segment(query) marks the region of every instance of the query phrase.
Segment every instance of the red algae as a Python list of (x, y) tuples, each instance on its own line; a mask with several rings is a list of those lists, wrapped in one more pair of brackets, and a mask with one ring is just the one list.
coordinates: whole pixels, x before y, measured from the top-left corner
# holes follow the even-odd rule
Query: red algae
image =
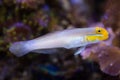
[(100, 44), (100, 45), (95, 46), (90, 49), (88, 49), (81, 54), (83, 59), (87, 59), (85, 58), (92, 59), (94, 61), (96, 61), (100, 66), (101, 71), (102, 71), (107, 74), (114, 76), (119, 75), (120, 73), (120, 48), (117, 47), (104, 44)]
[(104, 72), (106, 73), (114, 76), (119, 74), (120, 72), (120, 49), (116, 47), (110, 46), (102, 45), (100, 46), (99, 46), (94, 49), (97, 49), (93, 51), (91, 55), (92, 58), (93, 56), (93, 60), (95, 57), (96, 61), (100, 64), (100, 69)]

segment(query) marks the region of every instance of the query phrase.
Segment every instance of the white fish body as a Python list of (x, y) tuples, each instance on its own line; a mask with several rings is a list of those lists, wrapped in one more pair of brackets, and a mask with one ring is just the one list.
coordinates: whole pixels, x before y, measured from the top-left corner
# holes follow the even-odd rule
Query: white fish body
[(55, 32), (47, 34), (47, 35), (31, 40), (25, 41), (16, 42), (11, 45), (10, 50), (11, 52), (17, 56), (22, 56), (30, 52), (35, 50), (46, 49), (61, 48), (74, 48), (78, 47), (85, 46), (90, 43), (85, 39), (86, 35), (96, 34), (95, 33), (95, 28), (77, 28), (75, 29), (71, 29), (60, 31)]

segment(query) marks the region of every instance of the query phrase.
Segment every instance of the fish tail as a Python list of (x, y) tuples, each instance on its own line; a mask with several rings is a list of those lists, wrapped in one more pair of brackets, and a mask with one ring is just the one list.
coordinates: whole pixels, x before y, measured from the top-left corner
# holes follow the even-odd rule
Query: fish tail
[(31, 51), (25, 46), (26, 42), (27, 41), (19, 41), (21, 42), (16, 42), (11, 45), (9, 49), (11, 53), (12, 53), (18, 57), (20, 57), (27, 54), (27, 53)]

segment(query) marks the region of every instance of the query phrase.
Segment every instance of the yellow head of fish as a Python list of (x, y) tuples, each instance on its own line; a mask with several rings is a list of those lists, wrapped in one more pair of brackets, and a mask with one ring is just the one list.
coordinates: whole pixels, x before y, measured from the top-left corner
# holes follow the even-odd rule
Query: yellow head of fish
[(108, 31), (104, 28), (100, 27), (95, 27), (95, 33), (91, 35), (87, 35), (86, 37), (87, 41), (92, 42), (96, 41), (96, 40), (100, 41), (107, 40), (109, 36), (109, 35)]

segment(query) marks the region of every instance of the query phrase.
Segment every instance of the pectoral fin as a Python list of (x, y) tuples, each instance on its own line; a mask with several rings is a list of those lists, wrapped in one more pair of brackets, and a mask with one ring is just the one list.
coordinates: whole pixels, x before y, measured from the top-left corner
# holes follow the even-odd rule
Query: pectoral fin
[(86, 46), (82, 46), (84, 47), (80, 47), (77, 51), (77, 53), (76, 51), (74, 55), (77, 55), (81, 53), (85, 50)]

